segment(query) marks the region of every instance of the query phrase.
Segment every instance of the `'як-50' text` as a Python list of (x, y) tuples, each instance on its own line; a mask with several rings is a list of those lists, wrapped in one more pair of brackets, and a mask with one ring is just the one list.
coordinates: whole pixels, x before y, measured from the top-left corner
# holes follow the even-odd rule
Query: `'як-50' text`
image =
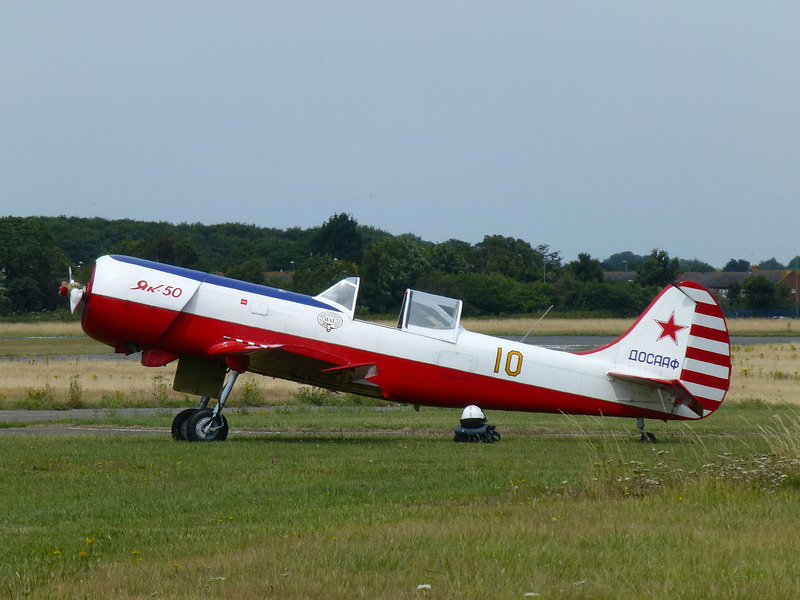
[(182, 288), (162, 284), (155, 286), (150, 286), (146, 280), (141, 280), (137, 283), (137, 287), (129, 288), (132, 290), (139, 290), (153, 293), (157, 293), (166, 296), (170, 296), (178, 299), (182, 293)]

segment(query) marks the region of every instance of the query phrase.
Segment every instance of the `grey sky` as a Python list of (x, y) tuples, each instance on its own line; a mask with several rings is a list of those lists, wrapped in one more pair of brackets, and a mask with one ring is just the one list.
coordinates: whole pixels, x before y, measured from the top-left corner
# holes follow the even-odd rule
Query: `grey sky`
[(301, 2), (103, 2), (8, 1), (0, 4), (0, 215), (68, 215), (212, 223), (235, 221), (277, 228), (317, 226), (339, 211), (394, 234), (410, 232), (432, 242), (455, 238), (476, 244), (486, 233), (513, 236), (560, 251), (567, 261), (586, 251), (601, 259), (626, 249), (644, 255), (656, 246), (682, 258), (698, 258), (721, 268), (729, 258), (791, 260), (800, 247), (800, 2), (471, 2)]

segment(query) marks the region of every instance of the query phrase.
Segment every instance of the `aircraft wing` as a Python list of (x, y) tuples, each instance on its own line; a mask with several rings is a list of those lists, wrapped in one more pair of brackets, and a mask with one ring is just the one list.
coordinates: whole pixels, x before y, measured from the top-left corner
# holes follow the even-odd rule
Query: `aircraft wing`
[(700, 417), (704, 416), (705, 410), (701, 403), (694, 397), (678, 379), (668, 379), (644, 375), (639, 373), (622, 371), (608, 371), (607, 375), (612, 378), (636, 384), (662, 389), (674, 396), (676, 403), (683, 404)]
[(223, 341), (212, 346), (209, 350), (210, 354), (217, 356), (234, 356), (248, 359), (248, 371), (263, 375), (291, 380), (299, 383), (332, 389), (339, 391), (379, 398), (384, 398), (382, 388), (368, 379), (379, 374), (375, 362), (354, 363), (340, 356), (300, 344), (267, 344), (248, 340), (225, 337)]

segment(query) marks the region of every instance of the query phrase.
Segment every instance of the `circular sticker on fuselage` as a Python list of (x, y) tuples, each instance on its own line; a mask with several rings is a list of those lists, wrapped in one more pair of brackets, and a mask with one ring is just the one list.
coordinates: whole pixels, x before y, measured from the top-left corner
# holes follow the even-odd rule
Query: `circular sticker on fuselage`
[(323, 312), (318, 315), (317, 319), (318, 323), (322, 326), (329, 332), (333, 329), (336, 329), (342, 326), (343, 320), (341, 316), (335, 313), (329, 312)]

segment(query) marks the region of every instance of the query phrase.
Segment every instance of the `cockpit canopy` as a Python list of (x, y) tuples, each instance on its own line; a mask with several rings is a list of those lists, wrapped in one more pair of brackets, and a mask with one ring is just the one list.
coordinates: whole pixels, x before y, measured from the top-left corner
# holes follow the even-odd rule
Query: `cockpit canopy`
[(460, 320), (463, 301), (409, 289), (406, 293), (400, 315), (398, 326), (402, 329), (410, 332), (451, 342), (455, 342), (460, 328)]
[[(397, 328), (413, 333), (447, 341), (455, 342), (460, 328), (460, 320), (462, 309), (462, 301), (429, 293), (408, 289), (405, 294)], [(324, 302), (342, 311), (352, 320), (354, 316), (360, 281), (359, 277), (350, 277), (339, 282), (315, 297), (316, 299)]]

